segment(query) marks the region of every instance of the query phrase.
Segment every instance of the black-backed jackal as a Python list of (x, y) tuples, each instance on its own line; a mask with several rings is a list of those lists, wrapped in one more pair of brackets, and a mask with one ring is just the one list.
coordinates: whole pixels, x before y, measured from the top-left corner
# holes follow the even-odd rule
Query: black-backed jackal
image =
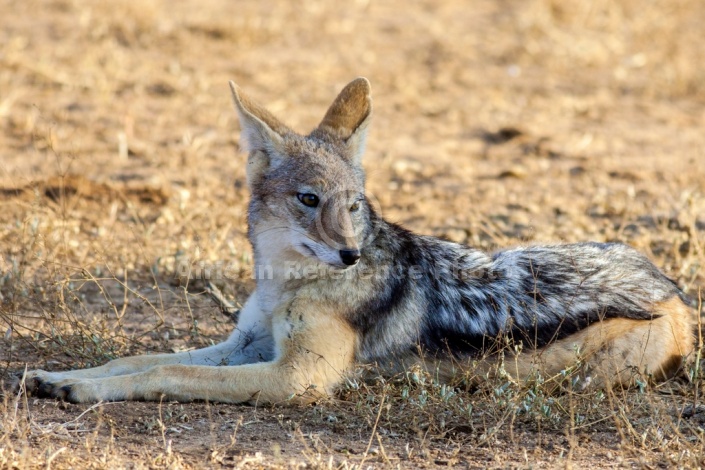
[[(330, 393), (355, 363), (375, 363), (393, 369), (420, 362), (441, 379), (450, 379), (467, 364), (474, 363), (479, 375), (492, 373), (501, 357), (505, 372), (522, 380), (537, 372), (551, 378), (576, 365), (581, 383), (597, 386), (629, 385), (635, 373), (648, 374), (657, 380), (671, 376), (694, 349), (694, 311), (686, 305), (679, 288), (642, 255), (624, 245), (592, 243), (516, 248), (489, 254), (470, 247), (412, 233), (379, 217), (368, 201), (361, 161), (372, 110), (369, 81), (361, 77), (348, 84), (334, 101), (319, 126), (307, 136), (296, 134), (230, 83), (242, 130), (242, 141), (248, 152), (247, 178), (251, 194), (248, 221), (258, 279), (256, 289), (242, 309), (234, 333), (221, 344), (191, 352), (121, 358), (91, 369), (60, 372), (30, 371), (25, 378), (28, 392), (78, 402), (145, 399), (207, 400), (225, 402), (302, 402)], [(509, 342), (522, 348), (505, 348)]]

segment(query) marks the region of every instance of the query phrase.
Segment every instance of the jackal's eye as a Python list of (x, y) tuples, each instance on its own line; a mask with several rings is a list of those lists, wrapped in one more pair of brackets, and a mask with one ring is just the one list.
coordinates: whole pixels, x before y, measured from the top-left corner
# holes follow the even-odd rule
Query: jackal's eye
[(318, 206), (319, 202), (319, 198), (315, 194), (307, 193), (297, 193), (297, 197), (301, 203), (306, 206), (314, 208)]
[(349, 207), (350, 212), (355, 212), (359, 210), (361, 205), (360, 201), (356, 201)]

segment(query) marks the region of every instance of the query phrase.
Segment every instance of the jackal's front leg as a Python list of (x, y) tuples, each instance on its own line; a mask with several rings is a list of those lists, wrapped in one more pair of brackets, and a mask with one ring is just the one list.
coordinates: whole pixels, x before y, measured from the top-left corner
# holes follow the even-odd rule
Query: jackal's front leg
[(217, 367), (173, 365), (157, 366), (141, 373), (105, 378), (60, 382), (54, 385), (50, 396), (75, 403), (86, 403), (100, 401), (149, 400), (155, 401), (161, 399), (182, 401), (203, 400), (215, 402), (240, 403), (249, 402), (275, 403), (291, 399), (313, 399), (320, 389), (318, 385), (306, 384), (295, 370), (287, 369), (280, 364), (273, 362), (238, 366)]
[[(135, 377), (155, 367), (163, 367), (169, 365), (183, 365), (190, 367), (201, 365), (227, 365), (229, 359), (236, 354), (243, 356), (239, 342), (228, 341), (204, 349), (173, 354), (158, 354), (127, 357), (116, 359), (98, 367), (75, 370), (50, 372), (39, 369), (28, 371), (25, 377), (17, 376), (11, 390), (16, 391), (20, 387), (23, 379), (28, 393), (40, 397), (61, 397), (61, 392), (56, 388), (60, 384), (70, 384), (82, 381), (93, 382), (110, 378), (129, 377)], [(269, 341), (274, 343), (270, 336)]]
[(200, 365), (216, 366), (245, 364), (270, 361), (274, 358), (274, 341), (271, 330), (271, 318), (260, 311), (256, 290), (243, 308), (236, 328), (227, 340), (219, 344), (197, 350), (171, 354), (156, 354), (119, 358), (100, 366), (87, 369), (49, 372), (42, 370), (32, 370), (27, 372), (25, 377), (18, 375), (10, 385), (10, 390), (16, 392), (24, 381), (27, 392), (42, 397), (56, 394), (55, 384), (76, 382), (80, 380), (103, 378), (140, 373), (156, 366), (183, 364), (191, 366)]
[(341, 380), (344, 372), (353, 362), (355, 343), (355, 331), (335, 312), (327, 311), (318, 304), (295, 300), (286, 308), (274, 314), (274, 333), (279, 355), (271, 362), (233, 366), (216, 367), (212, 366), (158, 365), (142, 372), (111, 377), (61, 380), (51, 385), (48, 395), (74, 402), (85, 402), (127, 400), (158, 400), (162, 398), (184, 401), (201, 400), (236, 403), (247, 402), (273, 403), (291, 400), (298, 402), (309, 401), (326, 394)]

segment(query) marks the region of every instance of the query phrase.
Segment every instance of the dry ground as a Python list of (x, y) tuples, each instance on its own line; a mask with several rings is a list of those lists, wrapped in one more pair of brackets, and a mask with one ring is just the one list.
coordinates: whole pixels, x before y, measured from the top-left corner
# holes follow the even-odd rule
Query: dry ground
[[(0, 299), (0, 361), (3, 379), (26, 366), (59, 369), (94, 365), (120, 355), (198, 347), (223, 338), (232, 326), (194, 278), (189, 282), (182, 269), (227, 262), (226, 279), (219, 283), (228, 297), (241, 303), (252, 288), (250, 249), (245, 236), (244, 155), (238, 152), (238, 128), (226, 85), (230, 78), (296, 129), (311, 130), (341, 86), (360, 74), (372, 81), (375, 113), (366, 162), (370, 190), (387, 217), (411, 228), (489, 249), (521, 243), (619, 239), (649, 254), (694, 300), (705, 283), (705, 32), (705, 4), (699, 0), (562, 2), (558, 0), (327, 2), (117, 0), (109, 3), (74, 0), (0, 0)], [(331, 401), (294, 409), (170, 403), (116, 403), (90, 407), (6, 396), (0, 426), (0, 468), (45, 468), (363, 467), (693, 467), (705, 465), (705, 406), (701, 397), (705, 376), (695, 364), (685, 376), (665, 384), (620, 393), (547, 395), (542, 388), (498, 381), (473, 390), (448, 389), (412, 372), (389, 382), (350, 383)]]

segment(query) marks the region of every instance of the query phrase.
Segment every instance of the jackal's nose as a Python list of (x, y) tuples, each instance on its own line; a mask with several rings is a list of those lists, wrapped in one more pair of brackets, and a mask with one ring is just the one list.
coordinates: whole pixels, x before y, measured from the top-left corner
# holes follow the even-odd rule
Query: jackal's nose
[(359, 250), (355, 249), (353, 250), (340, 250), (339, 252), (341, 259), (343, 263), (349, 266), (355, 265), (361, 257)]

